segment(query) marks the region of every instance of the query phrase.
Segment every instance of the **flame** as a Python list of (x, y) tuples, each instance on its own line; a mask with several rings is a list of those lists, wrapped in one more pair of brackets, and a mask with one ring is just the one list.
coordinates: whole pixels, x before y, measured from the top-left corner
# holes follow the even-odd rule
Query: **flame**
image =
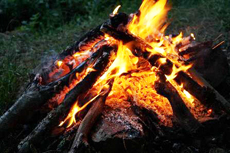
[(63, 63), (63, 62), (58, 60), (57, 62), (56, 62), (58, 67), (61, 67)]
[(172, 73), (169, 75), (165, 75), (168, 81), (170, 81), (176, 78), (178, 72), (183, 71), (185, 72), (189, 70), (192, 66), (192, 64), (191, 64), (187, 66), (182, 66), (178, 68), (174, 65), (173, 64)]
[(154, 35), (158, 35), (159, 31), (165, 22), (168, 9), (166, 7), (167, 0), (160, 0), (156, 2), (155, 2), (151, 0), (144, 0), (141, 5), (139, 11), (140, 13), (135, 15), (133, 18), (133, 19), (128, 26), (129, 31), (135, 35), (136, 35), (144, 39), (151, 34)]
[(60, 126), (64, 126), (62, 125), (68, 121), (69, 121), (69, 122), (67, 126), (67, 128), (71, 126), (72, 125), (74, 124), (72, 123), (76, 123), (76, 121), (75, 117), (77, 113), (81, 111), (89, 105), (92, 101), (98, 97), (98, 95), (94, 97), (89, 101), (81, 107), (78, 106), (78, 100), (77, 103), (76, 101), (74, 105), (68, 114), (68, 116), (62, 121), (61, 122), (59, 125)]
[(136, 66), (135, 66), (138, 61), (138, 58), (134, 56), (130, 50), (120, 41), (118, 44), (118, 49), (116, 58), (112, 64), (106, 72), (105, 74), (100, 77), (100, 80), (107, 80), (112, 78), (113, 77), (117, 77), (124, 73), (125, 73), (133, 69), (136, 69)]
[(112, 15), (116, 15), (117, 14), (119, 9), (120, 9), (121, 5), (119, 5), (113, 10)]
[(213, 110), (212, 109), (208, 109), (207, 113), (210, 115), (212, 114)]

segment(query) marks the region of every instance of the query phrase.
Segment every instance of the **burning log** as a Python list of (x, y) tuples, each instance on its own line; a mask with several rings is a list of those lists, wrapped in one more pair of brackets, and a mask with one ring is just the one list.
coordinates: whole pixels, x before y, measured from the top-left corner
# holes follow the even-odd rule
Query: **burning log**
[(173, 114), (178, 122), (179, 122), (180, 126), (184, 128), (183, 129), (190, 133), (195, 133), (196, 131), (200, 126), (200, 124), (194, 117), (186, 106), (184, 102), (177, 91), (170, 82), (166, 81), (166, 79), (163, 75), (159, 74), (159, 79), (155, 84), (155, 88), (159, 94), (166, 97), (169, 101), (171, 105), (173, 110)]
[(93, 104), (82, 121), (79, 127), (74, 140), (70, 151), (69, 152), (69, 153), (73, 153), (77, 151), (79, 151), (84, 148), (84, 146), (88, 145), (88, 135), (94, 124), (99, 116), (103, 110), (105, 103), (105, 101), (107, 97), (110, 92), (112, 87), (113, 81), (110, 81), (102, 90), (98, 97), (93, 101)]
[(49, 134), (49, 131), (59, 124), (62, 119), (63, 121), (63, 114), (67, 113), (70, 109), (70, 108), (77, 99), (79, 95), (83, 93), (88, 91), (96, 81), (97, 79), (101, 74), (104, 70), (108, 63), (110, 58), (109, 58), (111, 53), (114, 48), (115, 47), (108, 46), (104, 46), (99, 49), (103, 51), (101, 55), (94, 65), (93, 67), (94, 71), (88, 73), (86, 77), (77, 84), (66, 96), (63, 102), (56, 108), (51, 111), (38, 125), (25, 139), (21, 141), (18, 147), (20, 153), (21, 152), (28, 152), (30, 148), (31, 143), (32, 144), (36, 146), (43, 137), (47, 134)]

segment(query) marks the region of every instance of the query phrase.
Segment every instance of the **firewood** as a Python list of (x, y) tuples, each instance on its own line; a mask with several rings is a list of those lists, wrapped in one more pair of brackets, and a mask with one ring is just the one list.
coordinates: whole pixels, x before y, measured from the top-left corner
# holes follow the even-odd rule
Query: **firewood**
[[(100, 25), (95, 28), (91, 30), (84, 35), (76, 42), (75, 43), (75, 44), (69, 47), (63, 51), (59, 54), (58, 59), (63, 60), (66, 56), (70, 56), (77, 52), (79, 52), (83, 47), (88, 45), (91, 42), (95, 42), (95, 40), (99, 41), (103, 39), (103, 35), (104, 35), (100, 30), (100, 26), (102, 25)], [(106, 20), (105, 22), (107, 22)]]
[(72, 80), (76, 78), (76, 73), (80, 73), (87, 68), (87, 66), (94, 62), (98, 57), (98, 56), (102, 54), (102, 50), (99, 51), (101, 52), (96, 52), (88, 59), (75, 68), (69, 73), (65, 76), (57, 80), (46, 85), (41, 85), (35, 80), (28, 86), (26, 90), (23, 94), (8, 111), (3, 114), (0, 119), (0, 137), (2, 137), (16, 127), (16, 125), (24, 122), (33, 116), (34, 112), (47, 102), (48, 98), (49, 99), (55, 94), (59, 93), (65, 86), (69, 86), (69, 84)]
[(155, 87), (156, 91), (160, 94), (168, 99), (171, 105), (173, 110), (173, 114), (177, 120), (181, 127), (183, 127), (184, 130), (190, 133), (195, 133), (196, 131), (200, 126), (200, 124), (194, 117), (186, 106), (182, 99), (177, 91), (170, 82), (166, 81), (166, 79), (163, 74), (159, 74), (160, 72), (158, 74), (159, 78), (157, 82), (156, 80)]
[(105, 103), (107, 97), (111, 90), (113, 83), (112, 79), (102, 90), (98, 97), (92, 102), (93, 104), (82, 121), (77, 131), (76, 135), (69, 153), (73, 153), (80, 150), (84, 149), (84, 147), (88, 145), (88, 135), (94, 124), (100, 115), (103, 110)]
[[(145, 41), (138, 37), (133, 35), (127, 31), (120, 31), (114, 28), (107, 24), (103, 24), (101, 27), (101, 31), (105, 33), (118, 40), (122, 40), (123, 44), (127, 44), (125, 45), (131, 50), (134, 55), (138, 56), (142, 56), (146, 48), (153, 48), (145, 42)], [(151, 53), (147, 52), (145, 52), (149, 55)]]
[(88, 91), (93, 85), (104, 70), (108, 63), (110, 59), (110, 56), (113, 49), (114, 51), (114, 47), (108, 46), (104, 46), (99, 49), (104, 51), (103, 52), (99, 59), (96, 62), (93, 67), (94, 71), (89, 72), (86, 77), (77, 84), (66, 96), (62, 103), (56, 108), (51, 111), (38, 125), (24, 140), (22, 140), (18, 146), (19, 152), (29, 152), (31, 143), (32, 144), (36, 146), (39, 145), (39, 140), (40, 142), (43, 138), (43, 137), (50, 134), (49, 130), (50, 131), (60, 123), (60, 121), (64, 120), (65, 115), (64, 114), (68, 113), (71, 107), (77, 99), (79, 95), (84, 93)]

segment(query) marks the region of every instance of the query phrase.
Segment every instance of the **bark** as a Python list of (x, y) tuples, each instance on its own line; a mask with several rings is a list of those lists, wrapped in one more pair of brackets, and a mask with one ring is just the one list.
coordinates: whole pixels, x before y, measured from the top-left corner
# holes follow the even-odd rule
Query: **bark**
[(104, 70), (108, 63), (110, 58), (109, 59), (110, 54), (113, 49), (113, 47), (108, 46), (104, 46), (99, 49), (104, 51), (103, 52), (99, 59), (96, 62), (92, 68), (96, 70), (88, 73), (86, 77), (77, 84), (66, 96), (63, 102), (56, 108), (51, 111), (38, 125), (24, 140), (22, 140), (18, 146), (19, 152), (29, 152), (30, 148), (30, 145), (33, 144), (34, 146), (38, 146), (40, 141), (47, 135), (49, 135), (51, 130), (55, 127), (60, 123), (60, 121), (64, 120), (65, 114), (68, 113), (71, 107), (75, 102), (80, 94), (86, 93), (93, 85)]

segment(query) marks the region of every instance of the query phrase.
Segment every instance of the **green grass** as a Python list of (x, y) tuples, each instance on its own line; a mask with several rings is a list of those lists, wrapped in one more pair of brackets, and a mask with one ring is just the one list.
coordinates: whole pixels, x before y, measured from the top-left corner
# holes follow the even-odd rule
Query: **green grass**
[(189, 35), (190, 33), (194, 33), (198, 41), (201, 41), (212, 40), (216, 38), (221, 34), (223, 34), (223, 37), (218, 41), (222, 40), (221, 39), (226, 41), (225, 46), (225, 47), (229, 46), (229, 42), (230, 20), (230, 1), (224, 0), (192, 0), (186, 1), (172, 0), (174, 1), (173, 6), (169, 14), (169, 17), (172, 21), (168, 31), (170, 33), (176, 33), (179, 31), (183, 31), (184, 35)]
[[(29, 81), (29, 76), (38, 65), (49, 57), (56, 54), (61, 51), (69, 45), (73, 44), (81, 35), (104, 20), (107, 19), (109, 14), (117, 4), (122, 4), (121, 11), (129, 13), (133, 12), (138, 9), (141, 2), (140, 0), (136, 0), (131, 2), (126, 0), (122, 0), (118, 1), (115, 1), (101, 11), (97, 8), (89, 8), (89, 15), (81, 18), (76, 17), (70, 22), (61, 24), (58, 28), (41, 30), (25, 30), (25, 27), (19, 29), (11, 32), (4, 33), (0, 33), (0, 101), (0, 113), (4, 112), (14, 101), (18, 95), (22, 92), (24, 87)], [(195, 33), (196, 38), (200, 41), (215, 39), (218, 35), (223, 34), (222, 40), (226, 41), (225, 49), (227, 49), (229, 45), (230, 19), (230, 13), (229, 2), (226, 0), (191, 0), (189, 1), (173, 0), (172, 5), (173, 5), (171, 11), (169, 12), (169, 16), (171, 23), (166, 33), (178, 33), (179, 31), (183, 31), (185, 35), (189, 35), (191, 32)]]

